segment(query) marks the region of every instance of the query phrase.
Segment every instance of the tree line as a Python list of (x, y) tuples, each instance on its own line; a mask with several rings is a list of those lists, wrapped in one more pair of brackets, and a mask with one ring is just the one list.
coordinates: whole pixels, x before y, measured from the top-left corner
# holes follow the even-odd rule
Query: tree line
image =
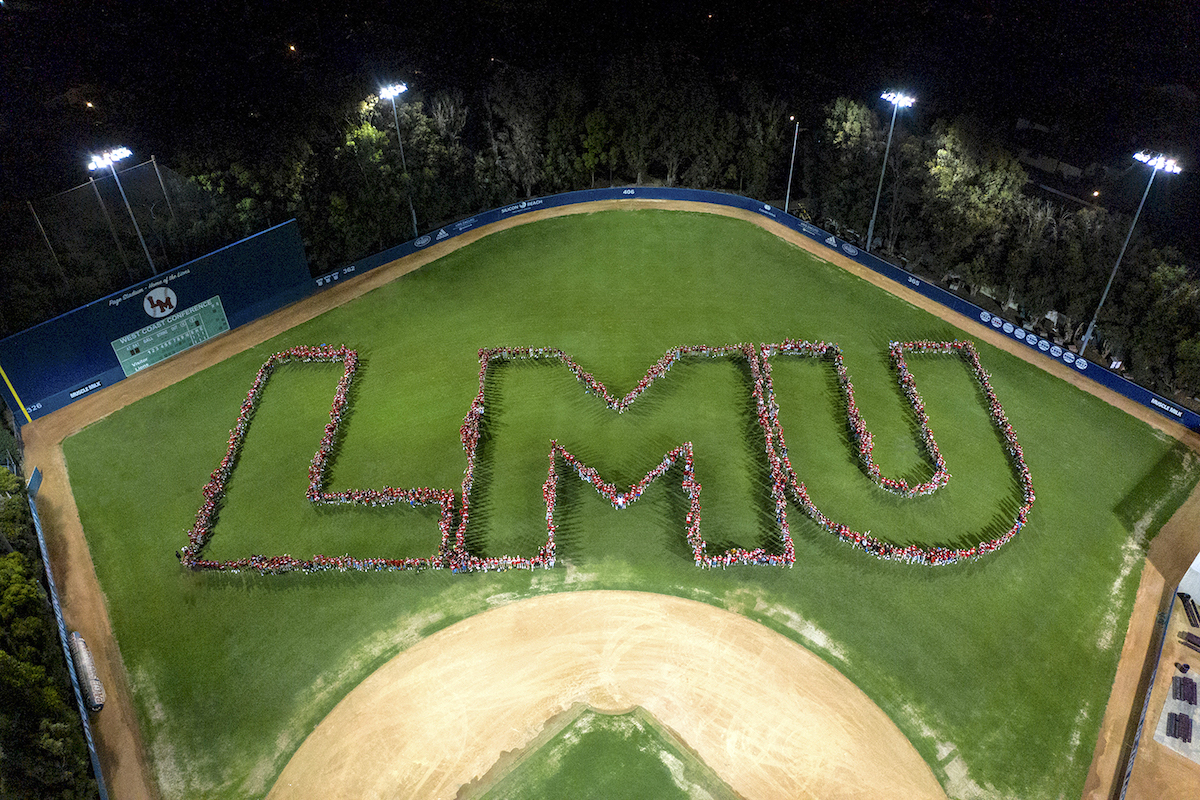
[[(948, 287), (963, 286), (981, 304), (980, 292), (995, 300), (1003, 314), (1077, 350), (1130, 230), (1132, 215), (1081, 202), (1065, 204), (1033, 191), (1029, 176), (1007, 146), (981, 120), (967, 116), (950, 121), (938, 120), (925, 132), (899, 130), (887, 168), (873, 251)], [(1156, 244), (1142, 222), (1134, 232), (1097, 323), (1097, 335), (1086, 355), (1105, 364), (1118, 360), (1132, 380), (1186, 403), (1200, 388), (1200, 283), (1178, 248)], [(842, 98), (829, 105), (816, 145), (818, 164), (814, 206), (824, 225), (853, 238), (868, 225), (883, 158), (885, 135), (877, 115), (861, 103)]]
[[(734, 192), (781, 205), (789, 178), (793, 134), (799, 129), (790, 210), (852, 241), (861, 241), (869, 223), (883, 162), (887, 130), (878, 108), (844, 97), (822, 104), (788, 98), (754, 80), (705, 71), (698, 60), (668, 46), (635, 59), (619, 58), (583, 69), (526, 70), (497, 62), (484, 85), (466, 90), (450, 88), (401, 94), (395, 107), (375, 94), (245, 135), (222, 130), (167, 159), (199, 191), (171, 217), (146, 215), (146, 227), (179, 254), (198, 254), (293, 217), (299, 222), (314, 275), (412, 238), (410, 199), (422, 231), (525, 197), (596, 186), (651, 184)], [(936, 121), (923, 130), (902, 114), (888, 156), (872, 251), (940, 284), (954, 288), (1069, 347), (1077, 347), (1131, 223), (1129, 214), (1038, 194), (997, 127), (970, 116)], [(1182, 402), (1200, 392), (1200, 286), (1179, 250), (1157, 244), (1140, 223), (1098, 322), (1091, 358), (1120, 361), (1130, 378)], [(0, 253), (0, 289), (8, 300), (0, 312), (0, 326), (7, 335), (128, 283), (112, 264), (67, 265), (65, 280), (46, 280), (55, 273), (44, 246), (28, 235)]]
[(90, 774), (90, 761), (54, 618), (42, 580), (42, 566), (24, 487), (13, 473), (0, 465), (0, 798), (32, 797), (66, 799), (97, 797), (97, 786)]

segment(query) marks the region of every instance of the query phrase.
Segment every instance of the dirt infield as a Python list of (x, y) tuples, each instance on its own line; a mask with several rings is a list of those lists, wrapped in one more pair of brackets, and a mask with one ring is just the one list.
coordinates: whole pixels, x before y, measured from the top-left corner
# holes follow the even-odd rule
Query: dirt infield
[(623, 712), (640, 705), (671, 730), (740, 795), (749, 798), (846, 798), (861, 797), (946, 798), (930, 768), (884, 712), (838, 671), (798, 644), (747, 618), (694, 601), (656, 594), (591, 591), (554, 594), (495, 608), (434, 634), (390, 661), (351, 692), (308, 737), (285, 768), (268, 797), (274, 800), (297, 798), (453, 798), (460, 787), (487, 772), (503, 753), (525, 747), (550, 719), (580, 702), (605, 712)]
[[(124, 670), (71, 491), (60, 444), (65, 438), (122, 407), (253, 346), (463, 246), (505, 228), (552, 217), (614, 209), (661, 209), (712, 213), (748, 221), (855, 274), (991, 344), (1027, 360), (1199, 450), (1200, 436), (1084, 378), (1076, 370), (1035, 355), (1026, 347), (984, 325), (977, 324), (805, 237), (751, 212), (702, 204), (630, 199), (537, 211), (473, 230), (355, 278), (341, 282), (316, 295), (185, 352), (23, 427), (26, 468), (39, 467), (45, 477), (37, 500), (68, 626), (86, 637), (109, 695), (105, 710), (92, 718), (106, 783), (113, 798), (148, 798), (158, 796)], [(1179, 510), (1154, 541), (1142, 575), (1117, 674), (1083, 795), (1088, 800), (1111, 797), (1123, 764), (1151, 661), (1157, 650), (1155, 617), (1200, 547), (1200, 489)], [(771, 744), (745, 741), (740, 764), (753, 759), (752, 753)], [(791, 749), (821, 748), (821, 742), (795, 738), (786, 745)], [(1196, 788), (1190, 784), (1174, 794), (1184, 796)], [(378, 725), (394, 716), (380, 710)], [(1152, 740), (1142, 742), (1143, 750), (1157, 746)], [(646, 671), (664, 667), (645, 663)], [(444, 675), (435, 679), (445, 691)], [(495, 675), (489, 688), (499, 691)], [(676, 729), (691, 743), (687, 731)]]

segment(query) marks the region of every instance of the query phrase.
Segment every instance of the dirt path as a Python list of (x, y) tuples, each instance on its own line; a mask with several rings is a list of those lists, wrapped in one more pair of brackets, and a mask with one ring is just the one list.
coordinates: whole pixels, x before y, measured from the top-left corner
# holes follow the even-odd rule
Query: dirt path
[(674, 733), (742, 797), (786, 800), (891, 797), (920, 800), (946, 797), (931, 770), (905, 736), (875, 703), (837, 670), (791, 640), (747, 618), (694, 601), (647, 593), (592, 591), (555, 594), (495, 608), (432, 635), (386, 664), (347, 695), (310, 735), (288, 763), (268, 797), (272, 800), (311, 798), (454, 798), (460, 787), (487, 773), (505, 752), (524, 748), (550, 719), (582, 702), (600, 711), (619, 713), (640, 705)]
[[(704, 204), (632, 199), (607, 201), (533, 212), (476, 229), (332, 287), (316, 295), (185, 352), (23, 427), (26, 469), (41, 468), (44, 478), (38, 501), (68, 627), (86, 637), (109, 695), (105, 710), (92, 718), (109, 795), (115, 798), (154, 798), (157, 793), (124, 669), (72, 495), (61, 450), (62, 441), (85, 426), (129, 404), (325, 312), (482, 237), (513, 226), (558, 216), (616, 209), (659, 209), (712, 213), (748, 221), (851, 272), (970, 333), (1068, 381), (1200, 451), (1200, 436), (1136, 403), (1091, 382), (1067, 366), (1035, 355), (1026, 347), (987, 326), (977, 324), (805, 237), (752, 212)], [(1157, 536), (1142, 576), (1121, 659), (1084, 795), (1087, 800), (1109, 798), (1123, 757), (1122, 744), (1129, 736), (1130, 716), (1140, 712), (1139, 686), (1154, 637), (1155, 615), (1200, 547), (1200, 489)]]

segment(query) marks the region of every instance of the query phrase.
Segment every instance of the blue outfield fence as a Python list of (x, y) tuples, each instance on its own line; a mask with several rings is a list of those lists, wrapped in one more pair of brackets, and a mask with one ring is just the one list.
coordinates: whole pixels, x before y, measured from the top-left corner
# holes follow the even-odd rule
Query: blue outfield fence
[(51, 603), (55, 616), (58, 632), (73, 690), (82, 722), (86, 742), (100, 800), (109, 800), (90, 723), (89, 710), (80, 685), (59, 600), (57, 588), (35, 499), (42, 481), (41, 470), (35, 468), (27, 485), (27, 496), (49, 589)]
[(1068, 350), (923, 279), (862, 250), (853, 244), (768, 204), (741, 196), (701, 190), (660, 187), (626, 187), (576, 191), (522, 201), (450, 224), (415, 239), (316, 278), (316, 287), (322, 288), (404, 257), (437, 243), (502, 220), (535, 211), (589, 202), (625, 199), (662, 200), (703, 203), (745, 210), (768, 218), (958, 313), (1026, 345), (1034, 354), (1070, 367), (1093, 381), (1194, 430), (1200, 429), (1200, 415), (1118, 375), (1077, 356)]
[(291, 220), (6, 338), (0, 341), (0, 392), (20, 426), (221, 333), (248, 323), (314, 292), (297, 224)]
[(1035, 355), (1064, 364), (1096, 382), (1193, 430), (1200, 430), (1200, 416), (1013, 323), (877, 257), (840, 238), (768, 204), (737, 195), (691, 189), (660, 187), (619, 187), (578, 191), (524, 200), (451, 223), (409, 241), (312, 279), (307, 272), (300, 236), (294, 220), (0, 341), (0, 392), (22, 425), (175, 353), (336, 284), (472, 230), (535, 211), (600, 201), (631, 199), (693, 202), (735, 208), (766, 217), (972, 320), (1026, 345)]

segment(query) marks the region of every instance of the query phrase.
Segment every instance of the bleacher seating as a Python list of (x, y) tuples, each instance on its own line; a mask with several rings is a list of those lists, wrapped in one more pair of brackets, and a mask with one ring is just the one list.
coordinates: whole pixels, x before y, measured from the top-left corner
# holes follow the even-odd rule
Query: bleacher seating
[(1181, 701), (1186, 702), (1193, 705), (1197, 705), (1197, 685), (1194, 679), (1182, 676), (1175, 676), (1173, 680), (1172, 691), (1172, 698)]
[(1170, 738), (1174, 738), (1179, 739), (1185, 743), (1190, 743), (1192, 738), (1192, 721), (1190, 715), (1169, 712), (1168, 717), (1166, 735)]
[(1182, 604), (1191, 627), (1200, 627), (1200, 614), (1194, 601), (1188, 593), (1179, 592), (1178, 596)]

